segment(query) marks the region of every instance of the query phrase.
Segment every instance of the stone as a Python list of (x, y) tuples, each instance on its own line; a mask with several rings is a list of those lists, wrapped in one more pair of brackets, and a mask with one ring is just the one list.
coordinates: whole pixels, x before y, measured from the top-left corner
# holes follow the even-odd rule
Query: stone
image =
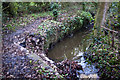
[(80, 78), (90, 78), (88, 76), (84, 74), (80, 74)]

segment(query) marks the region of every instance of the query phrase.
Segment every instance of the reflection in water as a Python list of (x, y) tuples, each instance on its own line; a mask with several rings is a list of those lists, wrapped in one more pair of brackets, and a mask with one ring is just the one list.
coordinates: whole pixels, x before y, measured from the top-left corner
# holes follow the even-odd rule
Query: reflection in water
[(88, 31), (89, 30), (85, 31), (86, 30), (82, 31), (81, 31), (73, 36), (72, 38), (67, 38), (62, 41), (59, 43), (57, 43), (53, 49), (49, 51), (48, 56), (48, 57), (56, 62), (61, 61), (65, 59), (65, 55), (67, 58), (67, 59), (76, 61), (80, 62), (77, 64), (80, 64), (82, 66), (83, 70), (83, 71), (81, 70), (77, 72), (81, 73), (85, 73), (86, 75), (88, 74), (92, 74), (97, 72), (97, 68), (96, 70), (94, 65), (90, 65), (86, 62), (85, 61), (84, 57), (84, 53), (88, 48), (90, 44), (91, 41), (89, 37), (90, 30)]
[(76, 34), (71, 38), (67, 38), (62, 41), (61, 42), (56, 44), (54, 48), (50, 51), (49, 50), (48, 57), (50, 58), (57, 61), (61, 61), (65, 59), (64, 53), (66, 55), (69, 60), (75, 60), (79, 59), (80, 56), (82, 56), (83, 52), (88, 48), (89, 44), (89, 42), (87, 42), (89, 35), (90, 34), (86, 34), (90, 32), (89, 31), (85, 31), (87, 32), (80, 32)]

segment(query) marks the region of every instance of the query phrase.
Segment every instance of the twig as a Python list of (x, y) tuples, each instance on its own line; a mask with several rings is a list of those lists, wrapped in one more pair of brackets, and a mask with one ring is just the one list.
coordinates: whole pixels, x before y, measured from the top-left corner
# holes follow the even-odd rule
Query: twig
[(4, 8), (3, 11), (9, 7), (10, 6), (8, 6)]
[(50, 18), (52, 17), (48, 18), (44, 20), (40, 21), (42, 22), (45, 22), (47, 20), (52, 19)]
[(116, 67), (120, 67), (120, 65), (111, 65), (111, 67), (115, 68)]
[(118, 33), (118, 31), (112, 30), (103, 26), (100, 26), (103, 28), (112, 32), (117, 33)]
[(113, 68), (116, 67), (120, 67), (120, 65), (110, 65), (107, 61), (107, 65), (108, 65)]

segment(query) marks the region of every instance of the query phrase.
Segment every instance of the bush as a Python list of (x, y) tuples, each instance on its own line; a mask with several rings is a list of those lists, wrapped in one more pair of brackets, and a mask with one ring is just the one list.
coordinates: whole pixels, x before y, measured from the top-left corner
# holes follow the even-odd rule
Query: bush
[(68, 20), (64, 23), (67, 28), (69, 28), (69, 32), (72, 32), (81, 28), (83, 24), (83, 20), (82, 17), (79, 17), (77, 16), (73, 18), (68, 18)]
[(100, 38), (94, 38), (93, 42), (90, 46), (89, 51), (86, 51), (91, 53), (89, 53), (85, 56), (88, 62), (91, 63), (92, 63), (92, 62), (96, 64), (96, 68), (100, 69), (99, 70), (99, 74), (102, 79), (106, 79), (113, 78), (119, 79), (120, 78), (119, 74), (120, 76), (120, 55), (117, 50), (117, 49), (114, 48), (107, 44), (109, 43), (107, 43), (108, 39), (107, 36)]
[(87, 12), (83, 11), (79, 13), (78, 12), (78, 16), (80, 16), (85, 20), (89, 20), (90, 23), (93, 19), (93, 18), (90, 12)]
[(92, 13), (82, 11), (81, 13), (79, 12), (76, 17), (69, 17), (64, 23), (65, 26), (69, 28), (69, 31), (75, 32), (76, 31), (83, 27), (87, 26), (89, 23), (90, 25), (90, 23), (93, 19), (92, 15), (90, 14)]

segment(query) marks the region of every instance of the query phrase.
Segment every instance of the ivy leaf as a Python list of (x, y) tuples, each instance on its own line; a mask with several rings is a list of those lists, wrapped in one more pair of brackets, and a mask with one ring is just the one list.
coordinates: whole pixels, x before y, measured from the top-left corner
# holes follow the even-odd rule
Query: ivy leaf
[(32, 62), (32, 60), (30, 60), (30, 65)]
[(42, 30), (44, 28), (40, 25), (37, 27)]

